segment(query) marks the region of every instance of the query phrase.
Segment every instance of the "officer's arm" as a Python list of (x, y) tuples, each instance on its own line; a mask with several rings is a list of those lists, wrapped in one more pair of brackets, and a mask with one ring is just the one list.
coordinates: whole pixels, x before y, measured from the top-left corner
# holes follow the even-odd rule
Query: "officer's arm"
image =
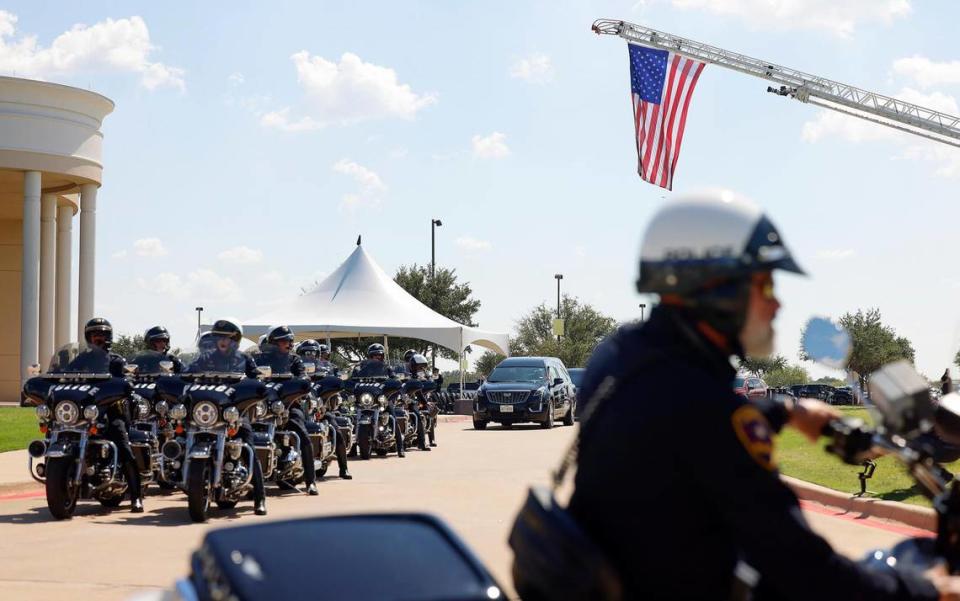
[(304, 374), (304, 369), (302, 360), (298, 355), (293, 355), (290, 362), (290, 368), (291, 374), (295, 377), (300, 377)]
[[(751, 404), (744, 404), (734, 411), (729, 403), (718, 403), (704, 410), (721, 412), (712, 419), (698, 419), (692, 424), (693, 436), (700, 444), (689, 446), (690, 471), (703, 487), (702, 494), (719, 508), (728, 530), (734, 536), (748, 563), (759, 571), (764, 582), (785, 598), (808, 599), (938, 599), (938, 594), (932, 584), (915, 573), (890, 574), (873, 572), (834, 552), (828, 543), (809, 528), (794, 494), (781, 480), (773, 464), (772, 428), (759, 410)], [(695, 449), (709, 449), (710, 464), (706, 470), (701, 462), (708, 460)]]
[(178, 356), (172, 356), (173, 368), (173, 372), (177, 374), (182, 373), (185, 368), (183, 363)]
[(124, 377), (124, 366), (127, 364), (126, 359), (118, 355), (114, 355), (116, 356), (111, 357), (109, 365), (110, 374), (114, 377)]
[(257, 365), (255, 361), (249, 355), (243, 354), (244, 371), (247, 377), (252, 378), (256, 378), (258, 375)]

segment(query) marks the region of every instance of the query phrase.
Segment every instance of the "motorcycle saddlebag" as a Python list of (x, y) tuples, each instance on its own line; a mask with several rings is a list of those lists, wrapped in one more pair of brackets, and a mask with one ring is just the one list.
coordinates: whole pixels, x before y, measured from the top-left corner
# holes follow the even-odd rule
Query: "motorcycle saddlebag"
[(622, 585), (616, 570), (570, 515), (560, 506), (549, 488), (540, 486), (531, 487), (514, 524), (508, 541), (515, 554), (512, 570), (515, 587), (520, 597), (528, 601), (549, 600), (579, 600), (616, 601), (622, 599)]

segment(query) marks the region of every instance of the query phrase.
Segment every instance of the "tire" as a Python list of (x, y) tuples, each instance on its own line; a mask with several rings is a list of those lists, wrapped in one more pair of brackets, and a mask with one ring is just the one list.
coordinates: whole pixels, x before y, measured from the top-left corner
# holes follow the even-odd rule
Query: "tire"
[(177, 485), (158, 478), (156, 481), (160, 489), (164, 491), (172, 491), (177, 489)]
[(547, 419), (541, 423), (541, 428), (546, 429), (552, 429), (554, 426), (554, 414), (553, 416), (554, 411), (552, 405), (548, 408), (547, 415)]
[(235, 508), (238, 502), (237, 501), (219, 500), (216, 503), (219, 509), (226, 510)]
[(473, 419), (473, 426), (475, 430), (485, 430), (488, 424), (488, 422), (486, 421)]
[(103, 507), (110, 508), (116, 508), (120, 506), (123, 500), (123, 494), (107, 498), (102, 498), (98, 499), (100, 503)]
[(69, 458), (59, 458), (61, 459), (48, 460), (46, 466), (46, 497), (49, 511), (55, 519), (60, 520), (71, 518), (76, 508), (79, 489), (74, 485), (73, 478), (76, 465), (74, 460)]
[(326, 461), (322, 461), (320, 467), (315, 470), (315, 474), (317, 478), (323, 478), (327, 472), (330, 462)]
[(563, 421), (563, 425), (568, 426), (574, 425), (575, 421), (575, 416), (576, 402), (572, 400), (570, 406), (568, 413), (564, 416)]
[(210, 485), (211, 472), (208, 460), (194, 459), (190, 461), (187, 488), (188, 509), (190, 517), (193, 522), (203, 522), (207, 520), (211, 494)]
[(375, 451), (376, 455), (380, 457), (383, 457), (387, 455), (387, 450), (382, 448), (377, 448)]
[(373, 440), (372, 439), (373, 432), (371, 425), (361, 425), (359, 431), (358, 441), (357, 445), (359, 454), (362, 459), (367, 460), (371, 458)]

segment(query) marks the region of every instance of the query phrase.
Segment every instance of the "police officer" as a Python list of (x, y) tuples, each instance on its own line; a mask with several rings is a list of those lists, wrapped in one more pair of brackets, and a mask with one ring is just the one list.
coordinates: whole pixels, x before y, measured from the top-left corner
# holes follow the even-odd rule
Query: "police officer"
[[(131, 502), (131, 512), (142, 513), (144, 509), (141, 484), (139, 472), (129, 441), (128, 426), (130, 422), (129, 409), (124, 403), (117, 403), (107, 408), (107, 417), (109, 424), (103, 436), (117, 445), (118, 459), (125, 471)], [(115, 377), (124, 377), (124, 368), (126, 361), (123, 357), (110, 351), (113, 337), (113, 328), (107, 319), (97, 317), (89, 320), (84, 326), (84, 338), (88, 348), (77, 355), (69, 365), (69, 371), (98, 371), (95, 365), (102, 362), (105, 352), (109, 363), (109, 373)]]
[[(359, 364), (353, 371), (351, 377), (382, 377), (395, 378), (394, 370), (385, 363), (385, 347), (381, 344), (375, 343), (368, 346), (367, 353), (368, 359)], [(405, 457), (404, 439), (402, 434), (405, 428), (405, 416), (402, 408), (391, 403), (389, 409), (394, 418), (394, 432), (399, 457)]]
[[(738, 559), (760, 572), (759, 592), (790, 599), (936, 599), (939, 592), (960, 591), (956, 579), (937, 575), (936, 586), (918, 574), (903, 572), (896, 576), (871, 572), (837, 553), (807, 525), (795, 495), (779, 478), (773, 458), (773, 434), (791, 424), (812, 441), (838, 412), (818, 401), (802, 400), (789, 407), (771, 402), (751, 403), (733, 394), (731, 356), (765, 357), (773, 351), (773, 320), (780, 305), (774, 293), (773, 270), (802, 273), (776, 229), (757, 207), (731, 192), (700, 193), (668, 204), (653, 217), (642, 242), (638, 291), (660, 295), (660, 303), (647, 321), (622, 328), (598, 348), (588, 365), (583, 398), (591, 397), (581, 427), (575, 486), (568, 511), (611, 561), (621, 580), (625, 598), (690, 599), (730, 598)], [(631, 477), (618, 457), (656, 457), (645, 464), (642, 481)]]
[[(293, 353), (294, 335), (288, 327), (282, 325), (271, 328), (261, 346), (260, 352), (254, 354), (253, 358), (258, 366), (269, 366), (274, 374), (291, 374), (299, 379), (304, 373), (303, 363), (299, 355)], [(305, 425), (306, 417), (299, 404), (294, 404), (289, 411), (288, 421), (285, 427), (296, 433), (300, 440), (300, 449), (304, 471), (304, 481), (307, 487), (307, 494), (313, 496), (318, 495), (315, 472), (313, 448)], [(295, 486), (288, 482), (280, 482), (281, 489), (296, 490)]]
[[(242, 335), (240, 327), (230, 320), (223, 319), (215, 321), (208, 335), (201, 336), (199, 341), (200, 353), (186, 369), (186, 373), (213, 372), (243, 373), (250, 378), (256, 378), (258, 374), (256, 364), (250, 356), (239, 351), (239, 345)], [(252, 478), (255, 515), (266, 515), (265, 491), (262, 470), (259, 460), (253, 462), (253, 473)], [(253, 433), (248, 417), (244, 416), (240, 424), (239, 435), (244, 442), (253, 446)]]
[(182, 361), (175, 355), (170, 353), (170, 336), (168, 330), (162, 326), (158, 325), (150, 328), (144, 333), (144, 343), (147, 350), (159, 353), (159, 360), (167, 360), (173, 363), (173, 372), (178, 374), (182, 372), (184, 367)]
[[(412, 389), (411, 401), (408, 405), (411, 413), (417, 415), (417, 437), (418, 449), (424, 451), (431, 451), (426, 442), (427, 432), (421, 412), (421, 403), (424, 410), (428, 408), (422, 388)], [(424, 382), (428, 380), (429, 367), (426, 358), (414, 351), (408, 351), (404, 356), (407, 371), (411, 379), (420, 382)], [(430, 430), (431, 447), (436, 446), (433, 428)]]
[[(353, 479), (348, 469), (346, 442), (345, 438), (339, 435), (340, 429), (344, 427), (349, 427), (353, 424), (349, 419), (336, 414), (337, 406), (328, 406), (324, 412), (323, 417), (336, 434), (336, 452), (339, 470), (339, 478), (347, 480)], [(297, 345), (296, 352), (304, 362), (313, 362), (316, 366), (318, 371), (325, 372), (327, 377), (338, 377), (338, 369), (329, 359), (329, 350), (327, 346), (319, 344), (316, 340), (308, 339)]]

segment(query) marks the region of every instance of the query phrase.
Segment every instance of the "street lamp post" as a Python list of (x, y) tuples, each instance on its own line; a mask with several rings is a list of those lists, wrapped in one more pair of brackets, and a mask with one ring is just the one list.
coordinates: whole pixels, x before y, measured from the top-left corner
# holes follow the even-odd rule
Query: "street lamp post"
[[(555, 274), (555, 278), (557, 281), (557, 320), (561, 319), (561, 294), (560, 283), (563, 278), (563, 274)], [(557, 337), (558, 344), (560, 341), (561, 336), (558, 332)]]
[(639, 307), (641, 310), (641, 321), (644, 321), (644, 314), (646, 305), (645, 303), (641, 303), (639, 306)]
[(435, 231), (436, 227), (442, 226), (442, 221), (439, 219), (431, 219), (431, 264), (430, 273), (431, 279), (435, 274)]
[(194, 309), (197, 311), (198, 318), (197, 316), (198, 322), (198, 332), (200, 331), (201, 325), (201, 315), (204, 309), (202, 306), (199, 306)]

